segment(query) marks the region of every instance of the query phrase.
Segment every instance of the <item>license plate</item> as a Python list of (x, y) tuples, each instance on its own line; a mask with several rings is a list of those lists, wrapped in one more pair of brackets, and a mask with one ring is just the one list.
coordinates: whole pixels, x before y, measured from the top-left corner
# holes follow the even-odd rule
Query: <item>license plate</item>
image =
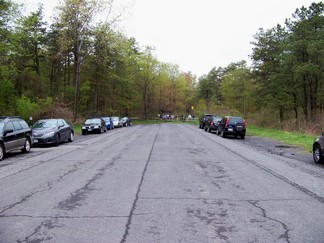
[(36, 139), (35, 138), (33, 142), (35, 143), (38, 143), (38, 140)]
[(228, 128), (228, 131), (233, 131), (233, 128)]
[(89, 127), (88, 131), (92, 131), (91, 127), (90, 129)]

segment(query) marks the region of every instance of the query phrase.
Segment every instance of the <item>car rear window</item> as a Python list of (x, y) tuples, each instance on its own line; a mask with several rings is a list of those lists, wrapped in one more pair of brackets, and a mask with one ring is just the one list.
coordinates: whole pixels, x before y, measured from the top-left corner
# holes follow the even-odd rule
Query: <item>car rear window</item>
[(234, 124), (237, 123), (243, 123), (243, 119), (240, 117), (231, 117), (229, 121), (229, 122), (233, 124), (234, 122)]

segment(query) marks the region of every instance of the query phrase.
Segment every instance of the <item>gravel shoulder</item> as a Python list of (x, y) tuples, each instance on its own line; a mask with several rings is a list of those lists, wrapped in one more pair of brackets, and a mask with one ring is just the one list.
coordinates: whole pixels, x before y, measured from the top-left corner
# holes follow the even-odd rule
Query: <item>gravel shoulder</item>
[[(251, 147), (256, 150), (261, 151), (265, 151), (271, 154), (277, 155), (281, 156), (298, 160), (307, 163), (314, 163), (313, 160), (311, 150), (311, 144), (309, 151), (305, 151), (302, 147), (286, 144), (278, 141), (266, 138), (259, 137), (253, 136), (246, 136), (246, 137), (243, 143), (248, 146)], [(237, 139), (232, 139), (235, 140)]]

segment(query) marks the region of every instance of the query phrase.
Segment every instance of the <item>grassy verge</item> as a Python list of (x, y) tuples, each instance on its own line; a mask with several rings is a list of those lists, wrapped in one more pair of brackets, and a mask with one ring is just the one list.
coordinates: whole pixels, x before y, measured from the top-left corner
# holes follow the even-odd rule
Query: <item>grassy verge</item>
[(81, 130), (81, 126), (83, 125), (79, 124), (73, 124), (74, 132), (76, 134), (81, 134), (82, 133)]
[(247, 135), (251, 135), (256, 136), (268, 138), (282, 142), (287, 144), (292, 145), (298, 146), (304, 148), (305, 151), (310, 152), (312, 151), (312, 145), (314, 141), (316, 136), (292, 132), (287, 132), (279, 130), (273, 129), (269, 129), (252, 126), (251, 125), (247, 127)]

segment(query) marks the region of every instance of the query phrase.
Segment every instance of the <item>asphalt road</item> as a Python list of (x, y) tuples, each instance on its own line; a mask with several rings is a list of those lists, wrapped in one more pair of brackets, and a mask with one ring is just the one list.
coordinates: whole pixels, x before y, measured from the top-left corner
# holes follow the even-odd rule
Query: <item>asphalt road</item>
[(78, 136), (73, 143), (65, 143), (57, 147), (34, 147), (29, 154), (11, 154), (0, 163), (0, 242), (136, 242), (308, 242), (324, 242), (324, 167), (257, 149), (245, 140), (237, 139), (225, 139), (213, 134), (207, 133), (195, 126), (184, 124), (162, 124), (160, 125), (139, 125), (118, 129), (99, 135)]

